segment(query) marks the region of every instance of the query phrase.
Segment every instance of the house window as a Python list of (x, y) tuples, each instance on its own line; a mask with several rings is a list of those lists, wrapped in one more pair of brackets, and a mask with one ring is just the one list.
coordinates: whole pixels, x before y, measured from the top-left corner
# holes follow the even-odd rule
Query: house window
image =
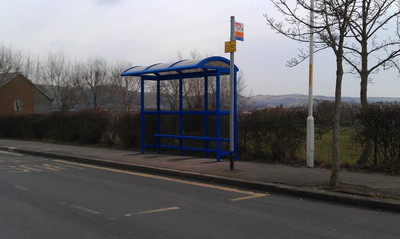
[(14, 108), (15, 112), (23, 112), (23, 102), (20, 100), (15, 100), (14, 103)]

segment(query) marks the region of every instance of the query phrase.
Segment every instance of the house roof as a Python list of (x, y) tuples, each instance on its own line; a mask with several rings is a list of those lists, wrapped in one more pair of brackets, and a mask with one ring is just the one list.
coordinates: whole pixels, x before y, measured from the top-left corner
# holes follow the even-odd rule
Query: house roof
[(1, 87), (17, 76), (17, 75), (21, 73), (15, 72), (11, 73), (8, 73), (0, 74), (0, 87)]
[[(229, 74), (230, 66), (230, 61), (225, 58), (217, 56), (194, 60), (182, 60), (172, 63), (158, 63), (148, 66), (138, 66), (132, 67), (124, 71), (120, 76), (139, 76), (156, 77), (160, 78), (167, 77), (183, 75), (185, 76), (191, 73), (198, 72), (198, 73), (207, 72), (214, 75), (218, 70), (222, 74)], [(234, 66), (236, 71), (240, 70), (235, 66)]]
[(28, 79), (20, 73), (18, 72), (13, 72), (11, 73), (6, 73), (0, 74), (0, 88), (19, 75), (21, 75), (30, 83), (42, 93), (48, 98), (52, 101), (54, 100), (53, 98), (40, 87), (34, 84)]

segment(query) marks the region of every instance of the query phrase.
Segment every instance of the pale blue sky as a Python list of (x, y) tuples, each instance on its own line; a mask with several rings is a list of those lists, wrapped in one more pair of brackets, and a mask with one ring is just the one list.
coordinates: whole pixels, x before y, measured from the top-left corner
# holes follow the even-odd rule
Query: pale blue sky
[[(275, 33), (267, 26), (263, 14), (280, 17), (268, 0), (210, 0), (194, 1), (172, 0), (71, 0), (67, 1), (53, 0), (0, 0), (0, 42), (18, 49), (22, 49), (31, 54), (44, 57), (50, 52), (63, 52), (71, 59), (85, 60), (89, 57), (100, 56), (110, 61), (119, 60), (129, 60), (135, 65), (147, 65), (159, 62), (169, 62), (180, 52), (187, 57), (193, 48), (206, 55), (219, 55), (229, 59), (229, 54), (224, 53), (224, 42), (230, 39), (230, 16), (236, 16), (236, 21), (244, 23), (244, 42), (238, 41), (235, 56), (235, 64), (243, 71), (246, 82), (253, 95), (308, 94), (308, 60), (295, 68), (289, 68), (285, 66), (286, 61), (298, 54), (298, 48), (308, 48), (308, 44), (300, 44)], [(329, 49), (314, 55), (314, 95), (333, 96), (335, 87), (335, 58)], [(373, 75), (374, 83), (369, 85), (368, 96), (377, 96), (400, 97), (400, 78), (395, 70)], [(351, 75), (345, 75), (341, 95), (359, 97), (359, 80)]]

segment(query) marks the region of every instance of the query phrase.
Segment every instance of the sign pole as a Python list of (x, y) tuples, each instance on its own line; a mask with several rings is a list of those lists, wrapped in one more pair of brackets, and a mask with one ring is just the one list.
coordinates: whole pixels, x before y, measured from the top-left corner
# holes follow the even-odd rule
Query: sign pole
[[(234, 92), (235, 87), (234, 84), (234, 73), (235, 75), (234, 68), (234, 52), (230, 52), (230, 170), (233, 171), (234, 169), (234, 117), (234, 111), (235, 113), (234, 104), (234, 94), (237, 92)], [(230, 41), (235, 41), (235, 17), (231, 15), (231, 21), (230, 19), (231, 25), (231, 34)]]
[(314, 10), (313, 12), (314, 4), (314, 0), (310, 0), (310, 6), (311, 10), (310, 15), (310, 42), (309, 49), (310, 53), (309, 60), (309, 115), (307, 119), (307, 167), (311, 167), (312, 169), (314, 166), (314, 129), (313, 106), (313, 49), (313, 34), (314, 28), (313, 30), (314, 22)]

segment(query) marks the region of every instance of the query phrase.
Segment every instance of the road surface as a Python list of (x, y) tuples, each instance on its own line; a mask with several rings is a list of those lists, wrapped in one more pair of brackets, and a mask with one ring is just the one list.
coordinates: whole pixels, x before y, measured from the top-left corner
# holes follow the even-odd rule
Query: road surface
[(130, 238), (308, 238), (400, 238), (400, 215), (395, 213), (366, 209), (285, 196), (252, 191), (236, 188), (166, 177), (100, 167), (47, 158), (0, 151), (0, 239), (14, 238)]

